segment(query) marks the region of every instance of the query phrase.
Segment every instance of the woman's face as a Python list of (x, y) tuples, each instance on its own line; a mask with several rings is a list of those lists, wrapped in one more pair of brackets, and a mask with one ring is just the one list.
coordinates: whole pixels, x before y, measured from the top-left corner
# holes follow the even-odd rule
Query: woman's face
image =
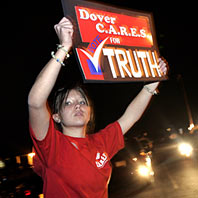
[(91, 110), (89, 104), (88, 104), (86, 99), (84, 98), (80, 92), (74, 89), (72, 89), (69, 93), (67, 97), (67, 98), (64, 99), (61, 110), (59, 114), (61, 120), (61, 124), (64, 126), (69, 127), (81, 127), (86, 126), (90, 119), (90, 114)]

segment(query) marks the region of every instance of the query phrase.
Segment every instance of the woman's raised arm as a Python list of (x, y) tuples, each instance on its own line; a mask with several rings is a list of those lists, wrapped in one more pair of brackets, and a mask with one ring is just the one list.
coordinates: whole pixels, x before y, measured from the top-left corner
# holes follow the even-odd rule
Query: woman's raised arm
[[(144, 86), (144, 87), (139, 93), (132, 101), (129, 105), (124, 113), (118, 120), (119, 123), (122, 129), (123, 134), (125, 134), (140, 118), (144, 112), (157, 88), (159, 84), (159, 82), (154, 82), (156, 83), (151, 83)], [(161, 59), (160, 59), (159, 66), (163, 75), (165, 75), (167, 72), (167, 66), (165, 62)]]
[(51, 55), (53, 56), (48, 63), (47, 63), (38, 76), (31, 89), (28, 96), (29, 116), (30, 125), (35, 133), (36, 138), (39, 140), (43, 140), (46, 136), (49, 124), (49, 120), (50, 116), (46, 103), (51, 91), (53, 88), (62, 65), (65, 58), (72, 45), (72, 43), (73, 27), (71, 23), (68, 19), (64, 17), (58, 24), (54, 26), (56, 32), (62, 47), (58, 49), (56, 53)]

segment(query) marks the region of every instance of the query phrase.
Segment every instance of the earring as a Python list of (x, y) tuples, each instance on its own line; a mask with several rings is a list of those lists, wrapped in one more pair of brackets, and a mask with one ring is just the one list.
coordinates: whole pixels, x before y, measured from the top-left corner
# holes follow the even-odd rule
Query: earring
[(58, 123), (60, 123), (62, 121), (58, 118), (57, 118), (54, 120)]

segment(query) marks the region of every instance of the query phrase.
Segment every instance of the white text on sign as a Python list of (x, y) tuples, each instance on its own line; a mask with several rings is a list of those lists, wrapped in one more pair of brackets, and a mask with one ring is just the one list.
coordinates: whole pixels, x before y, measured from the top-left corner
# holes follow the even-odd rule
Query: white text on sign
[(111, 71), (113, 78), (117, 78), (119, 75), (122, 78), (130, 77), (131, 78), (144, 78), (155, 77), (153, 78), (161, 77), (161, 73), (159, 67), (157, 63), (157, 55), (155, 51), (154, 52), (143, 50), (138, 50), (140, 51), (134, 50), (127, 50), (119, 48), (103, 48), (103, 55), (107, 57)]

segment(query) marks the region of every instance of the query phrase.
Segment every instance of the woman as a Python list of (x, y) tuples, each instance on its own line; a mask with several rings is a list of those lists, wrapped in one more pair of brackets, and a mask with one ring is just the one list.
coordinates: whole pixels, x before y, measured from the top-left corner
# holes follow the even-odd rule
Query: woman
[[(29, 109), (30, 132), (33, 142), (36, 155), (34, 162), (35, 171), (42, 177), (44, 183), (43, 190), (45, 198), (52, 198), (56, 197), (61, 198), (104, 198), (108, 197), (107, 188), (111, 172), (111, 167), (109, 161), (118, 151), (124, 147), (123, 135), (128, 131), (141, 116), (146, 108), (159, 83), (157, 82), (146, 85), (129, 105), (123, 115), (116, 121), (97, 133), (89, 135), (87, 133), (88, 128), (92, 125), (93, 115), (91, 104), (87, 96), (81, 87), (74, 87), (67, 90), (65, 89), (58, 91), (51, 114), (47, 105), (46, 105), (48, 97), (55, 83), (64, 60), (67, 56), (72, 44), (73, 27), (70, 21), (65, 17), (54, 27), (61, 45), (55, 54), (52, 52), (52, 58), (46, 65), (40, 73), (30, 91), (28, 99)], [(162, 73), (166, 74), (167, 70), (166, 65), (161, 59), (159, 64)]]

